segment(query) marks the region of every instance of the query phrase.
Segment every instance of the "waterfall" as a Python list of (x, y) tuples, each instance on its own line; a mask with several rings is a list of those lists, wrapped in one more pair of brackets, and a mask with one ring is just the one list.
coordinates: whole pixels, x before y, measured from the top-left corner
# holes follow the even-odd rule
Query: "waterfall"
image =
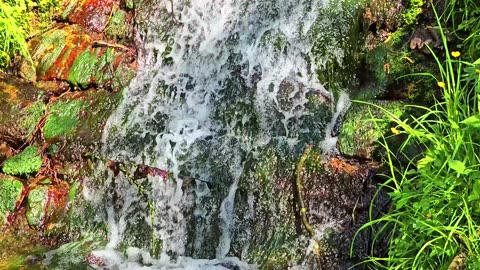
[[(151, 212), (134, 185), (125, 176), (107, 181), (102, 192), (109, 193), (113, 182), (115, 193), (103, 201), (108, 218), (110, 241), (105, 250), (95, 253), (109, 259), (111, 264), (127, 267), (131, 263), (138, 260), (161, 269), (227, 269), (229, 265), (236, 265), (245, 269), (251, 267), (229, 256), (235, 223), (235, 195), (242, 179), (246, 161), (256, 157), (264, 147), (273, 145), (288, 153), (297, 151), (306, 143), (322, 145), (325, 153), (336, 147), (331, 134), (336, 122), (348, 106), (348, 95), (342, 92), (336, 95), (319, 81), (315, 72), (322, 69), (322, 59), (342, 64), (344, 54), (331, 37), (327, 26), (314, 29), (321, 22), (331, 20), (343, 27), (349, 27), (341, 18), (318, 18), (329, 6), (326, 0), (211, 0), (173, 0), (152, 4), (159, 12), (152, 12), (147, 30), (138, 34), (144, 44), (140, 54), (138, 74), (124, 91), (122, 102), (106, 124), (103, 140), (103, 155), (111, 160), (132, 162), (166, 170), (172, 175), (166, 180), (159, 176), (148, 176), (141, 184), (147, 183), (147, 197), (156, 210)], [(154, 236), (161, 241), (160, 257), (153, 260), (143, 247), (131, 247), (127, 249), (128, 260), (122, 260), (122, 255), (117, 250), (121, 242), (129, 236), (126, 224), (133, 217), (143, 226), (137, 230), (153, 231)], [(325, 35), (326, 48), (333, 48), (314, 59), (312, 52), (314, 35)], [(319, 103), (320, 115), (309, 109), (313, 97)], [(201, 250), (213, 238), (214, 252)], [(340, 96), (340, 102), (335, 102), (335, 96)]]

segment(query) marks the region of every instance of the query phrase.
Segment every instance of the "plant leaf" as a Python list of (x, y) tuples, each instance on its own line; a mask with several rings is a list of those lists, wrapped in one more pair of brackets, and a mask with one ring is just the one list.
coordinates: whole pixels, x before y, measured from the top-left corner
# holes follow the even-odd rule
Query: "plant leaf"
[(465, 170), (465, 164), (462, 162), (457, 160), (449, 159), (448, 162), (449, 167), (454, 170), (458, 173), (460, 174), (464, 174)]
[(469, 127), (480, 128), (480, 115), (477, 114), (477, 115), (472, 116), (467, 118), (460, 122), (460, 123), (464, 124)]

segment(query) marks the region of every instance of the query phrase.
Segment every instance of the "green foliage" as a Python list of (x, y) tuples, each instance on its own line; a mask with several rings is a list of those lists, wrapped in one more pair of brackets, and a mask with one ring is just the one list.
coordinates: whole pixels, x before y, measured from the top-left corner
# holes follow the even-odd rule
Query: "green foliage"
[(4, 173), (11, 175), (27, 175), (38, 171), (42, 164), (42, 159), (39, 153), (37, 155), (38, 147), (32, 145), (27, 147), (20, 153), (4, 161), (2, 169)]
[(59, 136), (66, 136), (70, 135), (79, 122), (79, 113), (81, 109), (85, 104), (85, 102), (81, 100), (73, 100), (67, 101), (63, 100), (55, 103), (50, 107), (49, 111), (49, 115), (46, 120), (42, 130), (45, 139), (50, 139)]
[(402, 18), (405, 24), (409, 26), (413, 26), (416, 25), (417, 21), (417, 16), (421, 14), (422, 12), (422, 7), (424, 4), (423, 0), (409, 0), (408, 3), (408, 8), (405, 9), (402, 14)]
[(0, 179), (0, 225), (2, 225), (6, 222), (7, 214), (14, 211), (17, 200), (20, 198), (23, 187), (22, 182), (12, 179)]
[(0, 0), (0, 68), (9, 67), (12, 63), (13, 59), (17, 54), (29, 58), (29, 54), (26, 42), (25, 40), (29, 29), (28, 21), (26, 20), (25, 15), (27, 8), (24, 2), (20, 0), (18, 4), (12, 5), (7, 2)]
[(405, 166), (400, 168), (395, 166), (397, 157), (392, 152), (388, 143), (382, 143), (387, 151), (386, 161), (390, 167), (383, 188), (389, 191), (392, 203), (390, 212), (380, 218), (372, 220), (358, 231), (369, 228), (376, 232), (375, 241), (386, 235), (390, 240), (387, 258), (371, 257), (366, 261), (372, 263), (376, 269), (447, 269), (459, 254), (466, 253), (468, 268), (475, 269), (480, 253), (480, 227), (478, 223), (480, 215), (480, 158), (478, 151), (480, 144), (480, 135), (478, 131), (480, 124), (480, 74), (475, 73), (480, 61), (468, 62), (466, 58), (462, 59), (457, 51), (450, 53), (445, 34), (438, 17), (437, 22), (447, 58), (443, 62), (430, 50), (436, 61), (440, 75), (436, 77), (430, 73), (418, 74), (434, 78), (439, 83), (431, 86), (442, 89), (443, 98), (436, 100), (432, 107), (410, 106), (425, 111), (420, 117), (412, 117), (408, 120), (402, 120), (391, 112), (376, 105), (372, 105), (383, 110), (396, 125), (394, 133), (408, 136), (400, 149), (404, 151), (408, 143), (420, 145), (424, 152)]
[(27, 46), (26, 39), (32, 30), (32, 26), (41, 29), (46, 27), (52, 23), (51, 19), (54, 11), (58, 9), (59, 0), (0, 0), (0, 68), (6, 68), (12, 66), (13, 58), (19, 55), (31, 60)]
[(446, 1), (446, 5), (444, 14), (442, 18), (447, 24), (451, 25), (451, 29), (456, 38), (457, 38), (463, 43), (461, 48), (464, 55), (469, 57), (472, 59), (476, 59), (480, 57), (480, 20), (477, 19), (480, 17), (480, 3), (476, 0), (459, 0), (455, 1)]

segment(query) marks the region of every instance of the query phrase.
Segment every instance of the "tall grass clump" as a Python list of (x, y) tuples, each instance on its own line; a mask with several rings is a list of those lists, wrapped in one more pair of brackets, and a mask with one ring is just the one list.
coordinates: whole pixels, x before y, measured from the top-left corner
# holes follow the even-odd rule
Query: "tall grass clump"
[[(441, 97), (437, 98), (434, 105), (430, 107), (412, 105), (408, 106), (421, 111), (422, 115), (417, 117), (411, 116), (405, 121), (382, 107), (370, 104), (383, 110), (395, 125), (392, 129), (393, 136), (403, 135), (407, 137), (400, 148), (400, 154), (405, 153), (408, 146), (416, 145), (423, 149), (419, 157), (409, 158), (410, 162), (403, 166), (397, 165), (396, 156), (384, 139), (383, 146), (386, 150), (386, 160), (389, 170), (382, 188), (388, 192), (392, 202), (389, 212), (380, 218), (372, 219), (360, 229), (357, 233), (367, 229), (374, 231), (374, 241), (370, 256), (364, 263), (372, 269), (430, 269), (435, 270), (480, 269), (480, 78), (480, 59), (473, 59), (466, 57), (474, 54), (467, 51), (470, 47), (463, 47), (464, 52), (449, 49), (445, 30), (442, 26), (442, 19), (434, 9), (438, 30), (443, 42), (445, 55), (441, 59), (429, 48), (438, 66), (438, 75), (427, 73), (414, 75), (429, 76), (435, 78), (437, 85), (431, 85), (441, 91)], [(374, 254), (375, 245), (380, 245), (380, 239), (386, 237), (388, 242), (388, 255), (381, 257)]]
[(52, 22), (53, 13), (57, 10), (60, 0), (0, 0), (0, 69), (5, 69), (11, 66), (15, 57), (20, 56), (30, 59), (30, 57), (26, 41), (27, 37), (35, 30), (40, 30), (49, 26)]
[(0, 0), (0, 68), (4, 68), (9, 67), (12, 63), (12, 58), (18, 55), (29, 58), (28, 48), (26, 43), (26, 39), (29, 28), (28, 21), (26, 17), (27, 7), (24, 1), (20, 1), (17, 4), (13, 5), (7, 2)]

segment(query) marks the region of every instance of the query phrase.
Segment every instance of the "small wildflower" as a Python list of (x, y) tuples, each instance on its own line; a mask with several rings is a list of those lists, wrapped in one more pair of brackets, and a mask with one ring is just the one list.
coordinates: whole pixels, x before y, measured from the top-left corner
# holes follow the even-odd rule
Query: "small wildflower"
[(436, 83), (438, 84), (437, 85), (441, 88), (445, 88), (445, 83), (441, 81), (440, 81)]
[(478, 74), (480, 74), (480, 69), (475, 69), (475, 73)]
[(306, 213), (306, 208), (301, 208), (301, 213)]
[(460, 57), (461, 53), (458, 51), (455, 51), (451, 52), (451, 55), (455, 58), (456, 58)]
[(400, 132), (396, 127), (392, 127), (391, 129), (390, 127), (391, 132), (396, 135), (400, 134)]

